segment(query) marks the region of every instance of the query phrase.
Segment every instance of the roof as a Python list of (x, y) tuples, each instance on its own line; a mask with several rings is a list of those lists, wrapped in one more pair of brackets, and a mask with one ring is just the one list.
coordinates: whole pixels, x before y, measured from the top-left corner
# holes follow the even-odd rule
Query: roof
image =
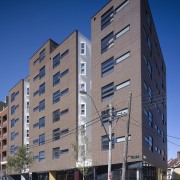
[(168, 162), (168, 168), (180, 168), (180, 160), (179, 162), (177, 158), (175, 159), (170, 159)]

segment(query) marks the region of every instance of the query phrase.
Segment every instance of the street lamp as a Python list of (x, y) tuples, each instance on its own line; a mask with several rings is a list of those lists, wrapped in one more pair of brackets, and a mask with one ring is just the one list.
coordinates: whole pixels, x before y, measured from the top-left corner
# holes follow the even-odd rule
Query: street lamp
[[(102, 124), (104, 129), (109, 141), (109, 146), (108, 161), (108, 180), (111, 179), (111, 171), (112, 155), (112, 107), (111, 102), (108, 107), (109, 109), (109, 136), (108, 134), (105, 127), (104, 126), (103, 122)], [(81, 89), (80, 94), (84, 95), (88, 95), (86, 96), (90, 97), (91, 100), (95, 108), (100, 120), (101, 120), (102, 123), (102, 119), (101, 117), (94, 101), (91, 95), (89, 95), (86, 91), (82, 90)]]

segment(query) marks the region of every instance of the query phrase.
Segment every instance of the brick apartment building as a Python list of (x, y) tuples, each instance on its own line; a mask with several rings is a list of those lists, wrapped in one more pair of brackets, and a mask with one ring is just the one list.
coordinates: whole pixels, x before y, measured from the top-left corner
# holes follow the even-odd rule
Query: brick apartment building
[[(132, 92), (132, 100), (129, 139), (129, 147), (128, 156), (136, 156), (137, 158), (128, 158), (128, 174), (127, 178), (146, 179), (156, 179), (165, 173), (167, 166), (167, 151), (166, 100), (166, 69), (150, 9), (147, 0), (112, 0), (91, 18), (92, 28), (92, 38), (91, 42), (92, 48), (92, 96), (96, 103), (98, 111), (106, 108), (108, 103), (111, 102), (118, 112), (127, 112), (129, 95), (129, 92)], [(92, 161), (94, 166), (98, 166), (96, 170), (97, 176), (101, 179), (107, 178), (108, 139), (101, 123), (92, 126), (93, 152), (93, 157)], [(126, 126), (127, 116), (125, 116), (112, 123), (116, 125), (113, 132), (112, 169), (114, 178), (120, 176), (123, 159), (124, 141)], [(107, 118), (102, 116), (102, 123), (107, 124)], [(96, 111), (92, 111), (92, 119), (97, 117)]]
[[(115, 179), (121, 178), (124, 147), (124, 143), (128, 110), (128, 104), (129, 92), (132, 93), (130, 128), (129, 135), (127, 173), (127, 179), (162, 179), (167, 168), (167, 136), (166, 93), (166, 68), (149, 6), (147, 0), (111, 0), (99, 11), (92, 17), (91, 22), (92, 27), (91, 30), (92, 36), (91, 42), (76, 30), (66, 38), (63, 42), (59, 44), (50, 39), (30, 58), (30, 73), (28, 77), (18, 82), (9, 92), (9, 147), (11, 156), (21, 145), (26, 145), (33, 154), (33, 164), (27, 172), (31, 173), (33, 179), (43, 180), (48, 179), (54, 180), (67, 179), (69, 180), (74, 179), (76, 180), (81, 179), (76, 167), (80, 162), (80, 155), (77, 160), (74, 158), (72, 144), (76, 143), (83, 148), (79, 148), (79, 155), (85, 148), (83, 143), (82, 136), (79, 129), (82, 127), (89, 141), (92, 146), (91, 151), (91, 156), (84, 162), (86, 166), (93, 166), (93, 172), (90, 179), (94, 179), (103, 180), (108, 178), (107, 172), (109, 141), (103, 127), (108, 128), (108, 118), (105, 112), (107, 105), (111, 102), (115, 113), (124, 114), (124, 117), (115, 117), (112, 123), (113, 127), (112, 156), (112, 178)], [(82, 91), (87, 93), (83, 95)], [(101, 116), (99, 117), (97, 110)]]

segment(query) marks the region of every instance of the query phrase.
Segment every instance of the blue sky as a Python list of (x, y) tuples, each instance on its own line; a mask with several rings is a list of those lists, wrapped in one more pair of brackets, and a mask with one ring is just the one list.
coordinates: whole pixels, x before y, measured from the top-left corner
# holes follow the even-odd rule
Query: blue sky
[[(0, 83), (0, 100), (4, 100), (10, 89), (21, 79), (26, 77), (29, 73), (29, 58), (50, 38), (59, 43), (63, 41), (70, 33), (77, 29), (90, 39), (90, 18), (102, 7), (109, 1), (107, 0), (88, 0), (84, 1), (80, 0), (69, 1), (65, 0), (33, 0), (29, 1), (19, 0), (0, 0), (0, 55), (0, 70), (1, 74)], [(180, 13), (179, 9), (180, 5), (180, 0), (168, 0), (149, 0), (153, 16), (165, 61), (167, 70), (167, 78), (168, 122), (168, 135), (180, 138), (179, 121), (179, 117), (178, 113), (180, 105), (179, 98), (180, 100), (180, 69), (179, 71), (180, 63), (179, 57), (180, 45), (179, 46), (180, 38), (180, 19), (179, 21)], [(180, 150), (180, 139), (170, 138), (169, 136), (168, 141), (168, 158), (176, 157), (176, 152)], [(175, 146), (172, 142), (176, 144)]]

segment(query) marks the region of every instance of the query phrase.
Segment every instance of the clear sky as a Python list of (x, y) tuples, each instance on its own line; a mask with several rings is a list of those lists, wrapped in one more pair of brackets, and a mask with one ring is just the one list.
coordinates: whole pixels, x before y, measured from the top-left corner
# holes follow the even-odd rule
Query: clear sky
[[(0, 100), (4, 101), (5, 97), (10, 89), (21, 79), (26, 77), (29, 73), (29, 60), (32, 55), (50, 38), (59, 43), (63, 41), (66, 37), (76, 29), (77, 29), (90, 39), (90, 18), (102, 7), (109, 1), (107, 0), (46, 0), (31, 0), (27, 1), (23, 0), (0, 0), (0, 71), (1, 75), (0, 82)], [(153, 16), (160, 42), (166, 65), (167, 73), (167, 97), (168, 103), (167, 107), (168, 117), (168, 135), (171, 136), (177, 137), (177, 139), (168, 137), (168, 158), (176, 158), (176, 151), (180, 151), (180, 124), (180, 120), (179, 116), (180, 106), (180, 62), (179, 58), (180, 44), (180, 9), (179, 11), (180, 4), (180, 0), (149, 0)]]

